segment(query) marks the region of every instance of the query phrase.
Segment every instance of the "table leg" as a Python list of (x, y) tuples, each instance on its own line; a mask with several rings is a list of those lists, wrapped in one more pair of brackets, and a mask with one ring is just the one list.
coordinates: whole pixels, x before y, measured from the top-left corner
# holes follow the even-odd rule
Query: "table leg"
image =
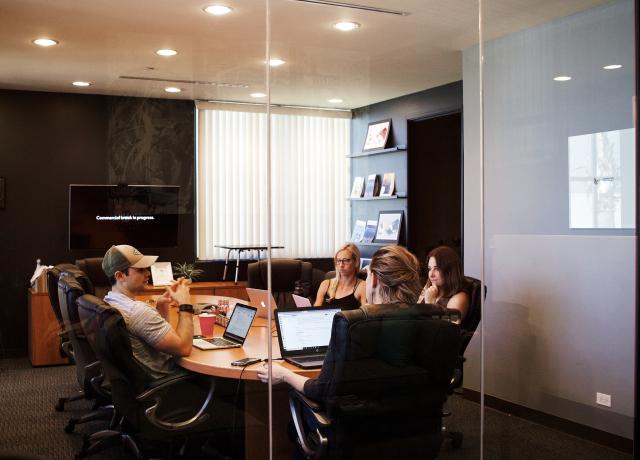
[(228, 265), (229, 257), (231, 250), (232, 249), (228, 249), (225, 261), (223, 276), (223, 281), (225, 281), (226, 280), (227, 270)]
[(236, 266), (235, 273), (235, 277), (234, 284), (238, 285), (237, 284), (238, 280), (238, 276), (240, 259), (240, 255), (242, 251), (243, 250), (237, 250)]

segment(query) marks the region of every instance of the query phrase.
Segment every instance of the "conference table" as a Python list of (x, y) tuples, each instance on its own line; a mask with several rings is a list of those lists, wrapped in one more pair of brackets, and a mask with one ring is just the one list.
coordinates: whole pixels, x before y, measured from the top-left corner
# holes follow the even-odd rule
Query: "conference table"
[[(230, 362), (247, 357), (266, 359), (268, 355), (268, 342), (271, 341), (273, 359), (281, 359), (275, 325), (269, 325), (266, 319), (255, 317), (243, 347), (217, 350), (201, 350), (194, 347), (191, 354), (178, 360), (180, 366), (193, 372), (236, 380), (241, 379), (244, 383), (245, 437), (245, 459), (267, 459), (269, 455), (268, 416), (268, 385), (257, 380), (257, 372), (265, 364), (261, 362), (243, 368), (231, 366)], [(290, 458), (294, 447), (287, 434), (287, 425), (290, 418), (287, 399), (290, 388), (286, 385), (281, 384), (273, 387), (273, 420), (274, 458)], [(240, 303), (246, 304), (246, 301), (222, 296), (214, 296), (192, 295), (192, 303), (197, 306), (201, 304), (212, 304), (217, 305), (220, 300), (227, 300), (231, 306)], [(304, 370), (283, 361), (277, 362), (299, 374), (314, 378), (319, 374), (319, 370)], [(221, 336), (225, 329), (217, 323), (214, 329), (214, 336)], [(199, 332), (199, 318), (194, 314), (194, 333)], [(177, 321), (177, 309), (172, 309), (172, 316), (170, 320), (174, 326)]]

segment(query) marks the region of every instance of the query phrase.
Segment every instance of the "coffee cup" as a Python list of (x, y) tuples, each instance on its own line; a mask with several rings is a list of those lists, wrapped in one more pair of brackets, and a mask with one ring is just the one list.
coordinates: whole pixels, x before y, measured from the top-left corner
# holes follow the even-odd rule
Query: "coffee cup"
[(203, 313), (199, 315), (199, 319), (201, 334), (206, 337), (212, 337), (213, 335), (214, 327), (216, 318), (215, 315), (207, 314), (208, 313)]

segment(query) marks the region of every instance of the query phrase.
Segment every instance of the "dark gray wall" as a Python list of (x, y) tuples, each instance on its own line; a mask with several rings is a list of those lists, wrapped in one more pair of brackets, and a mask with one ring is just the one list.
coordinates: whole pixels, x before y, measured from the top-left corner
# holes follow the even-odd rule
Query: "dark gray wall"
[[(460, 81), (356, 109), (353, 113), (351, 145), (353, 153), (361, 152), (369, 123), (391, 118), (392, 122), (392, 130), (387, 146), (408, 145), (407, 120), (417, 119), (461, 110), (463, 101), (462, 82)], [(424, 172), (415, 172), (414, 176), (408, 175), (407, 155), (413, 154), (409, 144), (408, 151), (351, 159), (351, 182), (355, 176), (366, 176), (377, 172), (381, 178), (385, 172), (396, 172), (396, 188), (398, 194), (407, 194), (409, 180), (422, 180)], [(356, 220), (373, 220), (378, 218), (379, 210), (403, 210), (405, 214), (405, 232), (410, 219), (424, 219), (425, 216), (407, 214), (409, 200), (421, 200), (426, 198), (420, 194), (405, 199), (366, 201), (351, 201), (351, 228)], [(369, 257), (378, 248), (362, 246), (363, 257)], [(417, 227), (421, 226), (419, 221)]]
[(26, 355), (27, 333), (27, 287), (38, 258), (49, 265), (84, 257), (103, 255), (99, 252), (68, 250), (68, 184), (73, 183), (144, 183), (181, 185), (181, 215), (179, 247), (170, 249), (153, 251), (165, 260), (194, 261), (193, 184), (194, 152), (194, 107), (191, 101), (152, 100), (147, 99), (0, 90), (0, 175), (6, 179), (6, 208), (0, 211), (0, 292), (4, 293), (0, 312), (0, 346), (6, 355)]

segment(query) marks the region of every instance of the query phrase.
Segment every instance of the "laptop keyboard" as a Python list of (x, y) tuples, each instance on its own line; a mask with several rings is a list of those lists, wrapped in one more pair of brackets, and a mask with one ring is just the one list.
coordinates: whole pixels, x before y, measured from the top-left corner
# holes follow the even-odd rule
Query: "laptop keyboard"
[(216, 346), (221, 346), (238, 345), (238, 343), (225, 339), (221, 337), (214, 337), (216, 338), (209, 339), (205, 339), (207, 343), (208, 342)]
[(310, 362), (323, 361), (324, 357), (323, 355), (315, 355), (317, 356), (299, 357), (294, 358), (297, 362), (304, 363)]

